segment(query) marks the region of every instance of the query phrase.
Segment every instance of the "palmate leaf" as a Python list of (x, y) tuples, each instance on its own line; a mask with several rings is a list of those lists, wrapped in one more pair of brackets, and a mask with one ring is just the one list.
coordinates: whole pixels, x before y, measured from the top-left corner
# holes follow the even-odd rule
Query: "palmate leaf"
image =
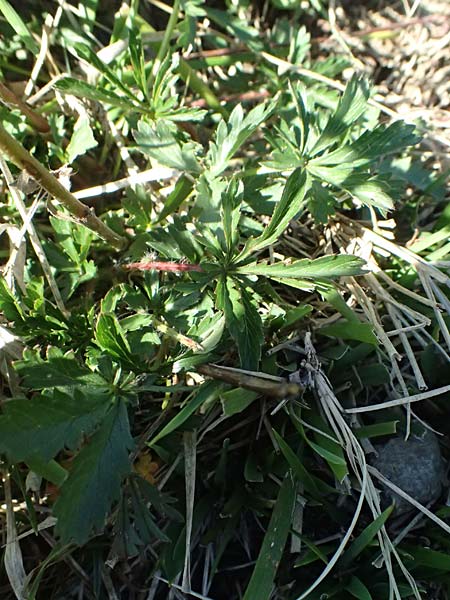
[(262, 104), (255, 107), (244, 117), (243, 107), (239, 104), (234, 108), (227, 122), (223, 120), (220, 121), (215, 134), (215, 141), (210, 143), (210, 147), (206, 157), (209, 164), (208, 173), (211, 179), (217, 177), (229, 166), (229, 161), (249, 137), (271, 114), (275, 107), (275, 102), (271, 102), (266, 105)]
[(5, 453), (12, 462), (19, 462), (31, 457), (37, 456), (44, 461), (48, 461), (65, 447), (73, 449), (77, 446), (82, 436), (90, 433), (104, 417), (109, 405), (108, 396), (99, 394), (86, 396), (77, 390), (71, 395), (55, 389), (51, 394), (37, 396), (29, 400), (21, 399), (11, 400), (3, 404), (3, 413), (0, 417), (0, 452)]
[(353, 175), (347, 183), (346, 189), (351, 195), (362, 203), (369, 206), (374, 206), (384, 213), (394, 208), (394, 203), (391, 194), (397, 187), (394, 182), (389, 182), (386, 177), (379, 176), (375, 176), (371, 178), (365, 178), (364, 173), (359, 176)]
[(193, 142), (180, 143), (175, 136), (167, 120), (159, 119), (154, 128), (144, 120), (138, 121), (138, 129), (132, 132), (140, 151), (144, 154), (156, 159), (159, 163), (165, 166), (177, 169), (183, 172), (200, 173), (200, 166), (195, 155), (197, 147)]
[(26, 360), (16, 362), (14, 366), (16, 370), (23, 379), (23, 383), (26, 387), (37, 390), (68, 386), (75, 386), (81, 384), (89, 384), (100, 388), (106, 386), (106, 381), (98, 374), (81, 365), (71, 353), (64, 355), (57, 349), (51, 347), (48, 351), (48, 359), (44, 361), (36, 354), (32, 354), (24, 355)]
[(306, 171), (298, 167), (289, 177), (280, 200), (276, 206), (269, 224), (265, 229), (261, 236), (248, 241), (242, 251), (236, 259), (236, 262), (242, 261), (255, 251), (260, 250), (276, 242), (279, 237), (287, 227), (290, 221), (302, 211), (306, 205), (305, 197), (310, 185), (310, 179)]
[(237, 271), (241, 274), (252, 275), (258, 275), (277, 278), (277, 280), (302, 278), (334, 278), (342, 276), (350, 276), (363, 274), (362, 266), (366, 263), (364, 260), (358, 257), (349, 255), (327, 255), (314, 260), (302, 259), (294, 261), (290, 264), (279, 262), (271, 264), (255, 264), (238, 267)]
[(397, 121), (388, 126), (380, 125), (372, 130), (367, 130), (357, 139), (351, 143), (343, 146), (329, 153), (325, 154), (310, 161), (309, 165), (317, 165), (328, 166), (339, 165), (350, 162), (354, 164), (356, 162), (362, 166), (368, 166), (381, 156), (387, 155), (396, 152), (400, 152), (406, 148), (420, 141), (420, 137), (416, 134), (414, 125), (404, 123), (400, 121)]
[(357, 119), (361, 116), (366, 108), (369, 95), (369, 87), (367, 81), (354, 76), (347, 85), (335, 112), (330, 118), (325, 128), (320, 135), (311, 152), (312, 157), (316, 155), (327, 148), (332, 144), (354, 124)]
[(98, 346), (104, 351), (108, 353), (115, 359), (132, 362), (131, 349), (120, 324), (114, 313), (101, 312), (97, 321), (95, 332), (95, 340)]
[(219, 309), (223, 310), (227, 327), (238, 348), (241, 366), (244, 369), (253, 370), (257, 370), (261, 354), (261, 347), (263, 339), (263, 331), (261, 318), (256, 307), (253, 303), (249, 292), (241, 286), (239, 282), (231, 278), (222, 278), (218, 283), (216, 290), (216, 302)]
[(98, 55), (88, 46), (77, 42), (74, 46), (76, 54), (87, 62), (90, 66), (95, 68), (100, 73), (111, 83), (115, 90), (119, 90), (124, 93), (124, 95), (129, 97), (133, 102), (136, 101), (136, 97), (132, 90), (122, 83), (122, 82), (108, 65), (100, 59)]
[(62, 486), (60, 495), (54, 506), (54, 513), (58, 520), (57, 530), (63, 542), (74, 541), (80, 545), (86, 542), (91, 533), (101, 531), (104, 526), (106, 517), (113, 501), (119, 498), (121, 481), (130, 471), (129, 452), (133, 445), (130, 433), (126, 405), (119, 400), (109, 411), (100, 427), (74, 460), (69, 477)]
[(391, 195), (395, 196), (398, 190), (395, 182), (389, 180), (387, 176), (383, 175), (370, 176), (366, 171), (359, 172), (356, 170), (357, 162), (354, 163), (346, 163), (334, 166), (310, 165), (309, 168), (310, 173), (323, 181), (336, 187), (348, 193), (365, 205), (374, 206), (385, 212), (393, 209), (394, 204)]

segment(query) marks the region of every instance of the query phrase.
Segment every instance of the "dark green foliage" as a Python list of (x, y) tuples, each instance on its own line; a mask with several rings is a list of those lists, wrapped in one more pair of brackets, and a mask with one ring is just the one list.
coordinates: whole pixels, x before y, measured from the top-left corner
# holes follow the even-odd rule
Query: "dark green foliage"
[[(29, 106), (49, 122), (50, 132), (42, 135), (19, 109), (0, 109), (6, 129), (43, 164), (52, 169), (70, 164), (72, 189), (88, 188), (146, 171), (156, 180), (104, 188), (102, 196), (86, 196), (86, 216), (94, 208), (105, 224), (126, 239), (127, 247), (118, 253), (54, 198), (26, 192), (23, 198), (42, 250), (30, 240), (14, 195), (7, 192), (0, 206), (1, 233), (12, 230), (11, 255), (20, 256), (0, 280), (1, 323), (20, 339), (1, 345), (0, 367), (3, 378), (0, 419), (0, 452), (11, 477), (14, 500), (27, 508), (17, 513), (18, 532), (37, 531), (45, 510), (57, 519), (54, 532), (37, 541), (21, 538), (29, 581), (23, 582), (22, 597), (78, 597), (82, 589), (92, 598), (142, 592), (159, 600), (171, 593), (167, 586), (191, 588), (203, 598), (297, 600), (320, 576), (349, 528), (362, 486), (349, 445), (338, 440), (334, 409), (361, 445), (398, 433), (405, 425), (401, 411), (352, 420), (344, 409), (383, 400), (394, 378), (376, 329), (355, 301), (356, 289), (370, 265), (339, 239), (340, 226), (383, 217), (398, 207), (417, 217), (422, 199), (436, 203), (431, 229), (411, 247), (432, 262), (447, 261), (450, 215), (437, 204), (445, 197), (444, 177), (435, 174), (411, 152), (423, 127), (381, 119), (368, 78), (341, 76), (351, 65), (348, 57), (312, 51), (309, 25), (327, 17), (327, 2), (271, 0), (260, 13), (259, 3), (177, 1), (163, 5), (124, 4), (116, 13), (95, 0), (63, 14), (51, 36), (49, 52), (63, 76)], [(393, 580), (403, 581), (403, 568), (374, 568), (386, 527), (391, 525), (392, 506), (375, 517), (365, 504), (354, 530), (332, 571), (308, 597), (377, 600), (390, 597)], [(0, 71), (7, 84), (30, 79), (29, 65), (35, 64), (44, 16), (36, 9), (30, 17), (1, 0)], [(413, 534), (398, 550), (409, 569), (424, 581), (449, 586), (448, 541), (433, 524), (424, 546)], [(428, 384), (446, 385), (446, 355), (439, 350), (438, 318), (428, 303), (423, 313), (430, 322), (429, 346), (419, 356)], [(307, 331), (313, 337), (323, 373), (342, 406), (320, 407), (321, 391), (313, 385), (302, 342)], [(382, 267), (413, 291), (418, 274), (393, 261)], [(49, 82), (48, 61), (37, 74), (37, 89)], [(411, 598), (411, 581), (397, 587), (402, 597)], [(205, 366), (223, 369), (217, 379), (205, 375)], [(448, 306), (447, 292), (438, 291), (439, 308)], [(15, 245), (18, 231), (27, 242)], [(406, 202), (405, 185), (413, 191)]]

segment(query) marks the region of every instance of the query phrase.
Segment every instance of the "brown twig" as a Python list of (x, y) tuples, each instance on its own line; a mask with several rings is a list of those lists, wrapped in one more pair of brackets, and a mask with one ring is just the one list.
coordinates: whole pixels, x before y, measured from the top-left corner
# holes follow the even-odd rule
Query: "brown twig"
[(96, 233), (115, 248), (119, 250), (124, 248), (127, 243), (126, 239), (118, 235), (106, 225), (95, 215), (95, 211), (82, 203), (58, 181), (58, 179), (53, 175), (16, 140), (0, 125), (0, 151), (4, 152), (7, 158), (17, 166), (25, 171), (35, 179), (51, 196), (55, 198), (81, 223)]
[(241, 387), (264, 395), (282, 399), (291, 396), (299, 395), (305, 389), (298, 384), (286, 382), (286, 379), (273, 377), (267, 378), (262, 374), (211, 364), (204, 364), (197, 367), (198, 372), (209, 377), (229, 383), (237, 387)]
[(7, 86), (0, 82), (0, 99), (7, 107), (15, 107), (19, 109), (33, 127), (38, 131), (42, 133), (48, 133), (50, 130), (50, 126), (47, 120), (34, 110), (25, 102), (16, 96)]

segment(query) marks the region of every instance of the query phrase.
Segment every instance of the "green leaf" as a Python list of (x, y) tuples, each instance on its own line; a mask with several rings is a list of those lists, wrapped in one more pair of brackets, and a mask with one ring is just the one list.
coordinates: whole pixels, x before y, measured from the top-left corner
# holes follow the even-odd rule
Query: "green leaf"
[(283, 320), (283, 329), (291, 326), (308, 314), (312, 312), (313, 308), (312, 305), (306, 304), (288, 310)]
[(301, 536), (302, 542), (307, 546), (308, 550), (302, 555), (300, 559), (295, 562), (294, 567), (297, 568), (303, 567), (319, 560), (320, 560), (326, 565), (328, 564), (328, 560), (327, 555), (333, 553), (335, 550), (335, 546), (329, 545), (321, 545), (320, 547), (313, 543), (304, 536)]
[(349, 592), (356, 598), (359, 600), (372, 600), (372, 596), (367, 588), (360, 579), (353, 575), (349, 583), (345, 588)]
[(262, 235), (255, 239), (249, 240), (240, 254), (237, 258), (236, 262), (241, 261), (254, 252), (275, 243), (286, 228), (291, 220), (303, 210), (306, 204), (305, 200), (305, 196), (310, 184), (306, 171), (299, 168), (294, 171), (289, 177), (280, 199), (276, 206), (269, 224), (265, 229)]
[[(303, 87), (299, 82), (294, 86), (291, 80), (289, 83), (289, 87), (295, 106), (298, 118), (298, 131), (299, 133), (298, 148), (302, 154), (308, 142), (310, 127), (310, 117), (306, 105), (306, 98), (302, 95)], [(299, 33), (304, 41), (309, 35), (304, 27), (300, 27)]]
[(450, 557), (448, 553), (440, 552), (431, 548), (421, 547), (417, 545), (413, 548), (406, 548), (404, 549), (413, 556), (415, 562), (413, 566), (420, 567), (425, 567), (429, 569), (433, 569), (445, 572), (450, 572)]
[(382, 422), (356, 428), (353, 429), (353, 432), (358, 439), (380, 437), (397, 433), (397, 425), (400, 421), (390, 421), (386, 422)]
[(0, 309), (4, 316), (7, 320), (12, 322), (19, 323), (23, 320), (24, 316), (20, 305), (16, 299), (7, 285), (5, 279), (2, 277), (0, 277)]
[(76, 359), (71, 355), (62, 356), (50, 355), (47, 361), (42, 360), (39, 356), (36, 355), (32, 358), (22, 361), (15, 362), (15, 368), (23, 380), (23, 384), (27, 387), (33, 389), (39, 389), (78, 385), (83, 383), (98, 386), (103, 386), (107, 383), (101, 376), (80, 365)]
[(234, 389), (223, 392), (220, 396), (220, 401), (221, 399), (224, 414), (228, 417), (241, 412), (247, 408), (254, 400), (261, 395), (256, 392), (251, 391), (241, 388)]
[(133, 131), (133, 135), (139, 148), (142, 153), (155, 159), (162, 165), (180, 170), (198, 174), (200, 171), (200, 166), (197, 160), (196, 155), (197, 145), (192, 142), (188, 142), (182, 143), (177, 140), (169, 123), (163, 119), (159, 119), (157, 123), (152, 126), (144, 120), (138, 121), (138, 129)]
[(296, 485), (290, 471), (286, 476), (280, 488), (277, 500), (273, 510), (272, 514), (253, 573), (242, 600), (269, 600), (272, 595), (274, 581), (290, 529), (296, 496)]
[(161, 530), (156, 524), (154, 519), (146, 503), (138, 494), (137, 489), (136, 492), (131, 496), (134, 516), (135, 527), (144, 543), (150, 543), (154, 537), (164, 542), (169, 542), (170, 540)]
[[(324, 280), (318, 280), (314, 281), (305, 279), (290, 279), (286, 278), (270, 277), (275, 282), (289, 286), (299, 290), (311, 292), (318, 288), (321, 289), (324, 287)], [(329, 288), (329, 285), (325, 286)]]
[(124, 334), (121, 326), (116, 316), (112, 313), (101, 313), (97, 321), (95, 333), (95, 341), (101, 349), (107, 352), (116, 359), (128, 361), (132, 361), (131, 351), (127, 340)]
[(243, 369), (252, 370), (257, 370), (260, 358), (263, 339), (263, 334), (262, 321), (257, 309), (253, 302), (249, 292), (241, 286), (239, 282), (230, 278), (224, 278), (219, 280), (216, 290), (216, 297), (217, 307), (224, 311), (225, 318), (227, 327), (238, 348), (241, 366)]
[(27, 26), (24, 22), (21, 17), (7, 0), (0, 0), (0, 11), (4, 16), (6, 20), (9, 24), (20, 37), (26, 49), (31, 51), (36, 57), (39, 52), (39, 48), (36, 43)]
[(164, 206), (158, 217), (158, 222), (162, 221), (170, 215), (176, 212), (181, 205), (191, 192), (193, 188), (193, 184), (192, 180), (183, 175), (178, 179), (172, 192), (165, 198)]
[(390, 516), (395, 506), (391, 505), (382, 512), (374, 521), (370, 523), (354, 541), (348, 549), (343, 555), (339, 562), (340, 565), (344, 568), (350, 565), (365, 548), (370, 545), (372, 541)]
[(328, 147), (332, 144), (353, 125), (358, 118), (362, 115), (366, 108), (369, 95), (369, 88), (366, 80), (353, 76), (347, 85), (335, 112), (330, 118), (325, 128), (322, 132), (311, 151), (311, 155), (314, 156)]
[(208, 17), (221, 28), (225, 28), (232, 37), (237, 39), (246, 46), (257, 52), (261, 51), (264, 47), (260, 32), (256, 27), (251, 26), (244, 20), (230, 13), (230, 11), (224, 11), (216, 9), (206, 5), (205, 2), (205, 11)]
[(62, 448), (67, 447), (73, 449), (77, 447), (83, 434), (87, 435), (95, 428), (102, 419), (108, 407), (108, 397), (94, 394), (86, 396), (75, 390), (72, 396), (55, 389), (52, 394), (36, 396), (29, 400), (16, 399), (5, 402), (3, 406), (4, 411), (0, 418), (0, 452), (6, 453), (13, 462), (25, 461), (35, 456), (46, 462), (55, 456)]
[(338, 480), (342, 482), (345, 477), (348, 473), (348, 470), (346, 461), (342, 454), (338, 454), (329, 450), (328, 450), (321, 445), (308, 440), (308, 445), (318, 454), (325, 459), (332, 469), (336, 476)]
[(366, 263), (362, 258), (349, 255), (327, 255), (314, 260), (306, 259), (302, 259), (294, 261), (289, 264), (278, 262), (269, 265), (262, 263), (242, 266), (237, 268), (237, 272), (248, 275), (260, 275), (279, 279), (290, 278), (334, 278), (344, 276), (350, 276), (363, 274), (362, 266)]
[(94, 235), (91, 230), (84, 226), (68, 220), (52, 217), (50, 217), (51, 224), (56, 234), (56, 239), (58, 244), (77, 267), (81, 266), (82, 262), (86, 260)]
[(32, 471), (42, 477), (59, 487), (61, 487), (68, 476), (68, 471), (53, 459), (46, 461), (35, 455), (26, 459), (26, 463)]
[(358, 172), (354, 169), (357, 165), (350, 163), (332, 167), (322, 166), (316, 166), (311, 163), (308, 166), (309, 173), (325, 182), (346, 192), (364, 204), (370, 206), (374, 206), (385, 212), (393, 208), (393, 201), (389, 192), (393, 185), (386, 176), (371, 176), (365, 172)]
[(90, 149), (98, 145), (98, 143), (94, 136), (89, 122), (89, 118), (85, 115), (81, 115), (78, 119), (74, 127), (74, 130), (70, 141), (66, 149), (67, 161), (69, 164), (73, 162), (77, 156), (83, 155)]
[(421, 138), (415, 134), (415, 125), (407, 124), (401, 121), (397, 121), (388, 126), (380, 125), (372, 130), (365, 131), (361, 136), (351, 143), (340, 147), (332, 152), (323, 155), (312, 160), (311, 164), (324, 166), (339, 165), (345, 163), (357, 163), (360, 167), (370, 166), (372, 162), (382, 156), (388, 155), (396, 152), (400, 152), (406, 148), (417, 143)]
[(331, 289), (321, 292), (321, 294), (326, 301), (332, 305), (335, 309), (339, 311), (342, 316), (349, 322), (360, 323), (359, 319), (357, 315), (353, 309), (349, 306), (347, 304), (342, 296), (339, 291), (334, 288), (329, 288)]
[(130, 88), (122, 83), (122, 81), (117, 77), (112, 69), (104, 62), (97, 55), (89, 46), (77, 42), (74, 46), (75, 51), (78, 56), (82, 58), (92, 67), (96, 69), (111, 83), (116, 90), (120, 90), (134, 102), (136, 101), (136, 96)]
[(99, 103), (118, 107), (132, 112), (137, 111), (145, 112), (141, 107), (137, 106), (130, 100), (122, 97), (109, 90), (102, 88), (93, 86), (81, 80), (69, 77), (65, 77), (55, 82), (55, 88), (63, 92), (79, 97), (79, 98), (92, 100)]
[(241, 214), (240, 209), (242, 203), (243, 191), (243, 184), (235, 179), (232, 179), (226, 191), (222, 194), (221, 213), (223, 230), (225, 241), (227, 257), (231, 258), (236, 248), (239, 241), (239, 231), (238, 226)]
[(102, 531), (107, 514), (113, 501), (118, 499), (120, 492), (120, 485), (123, 477), (129, 474), (131, 468), (128, 454), (133, 444), (129, 429), (127, 410), (124, 402), (118, 402), (107, 415), (100, 427), (88, 443), (75, 458), (68, 478), (62, 487), (61, 492), (54, 506), (54, 513), (58, 520), (56, 528), (63, 542), (72, 540), (81, 545), (87, 541), (91, 533)]
[(260, 483), (264, 481), (264, 476), (259, 467), (258, 462), (258, 458), (256, 454), (251, 450), (246, 459), (244, 469), (244, 477), (247, 482), (255, 482)]
[(316, 498), (320, 497), (320, 493), (314, 480), (307, 470), (303, 465), (298, 457), (284, 439), (273, 429), (273, 433), (283, 455), (299, 481), (303, 484), (304, 488), (312, 494)]
[(221, 120), (218, 125), (216, 130), (214, 142), (210, 142), (210, 147), (206, 159), (209, 164), (208, 174), (210, 178), (218, 177), (228, 166), (230, 160), (248, 138), (263, 122), (267, 120), (272, 113), (275, 107), (275, 102), (271, 102), (267, 104), (261, 104), (250, 110), (245, 117), (242, 105), (236, 105), (229, 117), (228, 121)]
[[(308, 445), (320, 456), (326, 461), (338, 481), (342, 482), (349, 473), (342, 446), (328, 436), (332, 436), (332, 432), (320, 416), (313, 414), (309, 415), (309, 420), (317, 430), (313, 433), (317, 442), (313, 442), (307, 437), (304, 426), (298, 419), (292, 411), (290, 411), (292, 421), (294, 425)], [(318, 433), (322, 431), (325, 435)]]
[(317, 332), (323, 335), (340, 339), (350, 339), (375, 345), (378, 345), (378, 340), (373, 332), (373, 327), (371, 324), (352, 321), (351, 322), (345, 321), (341, 321), (321, 328)]
[(206, 402), (210, 403), (219, 398), (223, 385), (215, 381), (208, 381), (199, 387), (196, 394), (188, 400), (186, 404), (175, 417), (172, 418), (163, 428), (148, 444), (150, 447), (157, 443), (157, 442), (177, 429), (203, 404)]
[(384, 213), (394, 208), (394, 204), (391, 196), (389, 190), (393, 187), (388, 180), (384, 179), (380, 176), (373, 177), (369, 179), (363, 174), (357, 179), (356, 174), (346, 182), (343, 186), (351, 195), (365, 205), (370, 206), (374, 206)]
[(335, 214), (335, 206), (336, 202), (334, 196), (327, 187), (324, 187), (320, 181), (315, 180), (312, 184), (310, 192), (308, 196), (308, 208), (314, 218), (315, 222), (319, 224), (326, 224), (329, 217)]
[(222, 337), (225, 326), (225, 318), (219, 311), (212, 316), (205, 316), (200, 322), (190, 329), (187, 333), (188, 337), (193, 337), (200, 342), (204, 353), (211, 352), (219, 343)]

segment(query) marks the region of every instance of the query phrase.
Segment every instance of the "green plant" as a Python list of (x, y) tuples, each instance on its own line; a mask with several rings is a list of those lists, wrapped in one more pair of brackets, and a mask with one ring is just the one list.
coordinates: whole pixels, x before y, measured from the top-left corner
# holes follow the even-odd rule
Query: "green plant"
[[(147, 554), (152, 582), (164, 581), (189, 593), (203, 563), (203, 595), (224, 593), (223, 568), (245, 565), (236, 580), (236, 597), (255, 599), (312, 597), (377, 598), (420, 593), (406, 569), (433, 563), (445, 579), (448, 567), (442, 552), (415, 547), (397, 555), (385, 527), (393, 509), (380, 510), (360, 440), (395, 434), (399, 422), (408, 429), (411, 419), (394, 411), (383, 418), (351, 423), (347, 380), (359, 404), (397, 377), (403, 391), (414, 393), (398, 371), (394, 347), (376, 314), (382, 299), (396, 328), (407, 326), (400, 319), (426, 317), (426, 331), (445, 361), (446, 324), (427, 290), (432, 289), (445, 306), (444, 272), (402, 249), (387, 285), (410, 295), (404, 305), (373, 281), (378, 250), (383, 242), (394, 257), (397, 246), (366, 225), (371, 216), (375, 224), (401, 203), (404, 184), (424, 167), (401, 168), (420, 139), (415, 126), (399, 121), (382, 123), (367, 80), (354, 75), (339, 94), (327, 85), (348, 63), (340, 57), (312, 61), (305, 27), (297, 31), (282, 17), (261, 35), (233, 4), (221, 10), (194, 0), (173, 3), (168, 21), (152, 24), (134, 1), (107, 21), (108, 45), (101, 50), (95, 42), (100, 6), (79, 7), (76, 29), (72, 12), (63, 12), (51, 35), (51, 52), (65, 57), (65, 73), (53, 81), (44, 104), (25, 111), (8, 96), (16, 111), (1, 110), (0, 142), (9, 161), (35, 178), (41, 187), (28, 195), (4, 160), (0, 163), (8, 188), (0, 212), (14, 245), (0, 281), (0, 310), (21, 348), (6, 343), (2, 368), (6, 381), (0, 417), (0, 448), (14, 493), (27, 502), (22, 521), (38, 531), (40, 519), (35, 507), (44, 493), (56, 519), (54, 548), (32, 578), (14, 580), (19, 593), (38, 598), (51, 563), (76, 554), (88, 577), (91, 597), (103, 597), (102, 584), (110, 576), (104, 566)], [(12, 43), (0, 62), (4, 79), (19, 68), (14, 53), (19, 48), (37, 51), (38, 22), (20, 17), (5, 0), (0, 4)], [(415, 250), (445, 257), (448, 220), (444, 211), (433, 235), (419, 241)], [(71, 163), (87, 189), (68, 192), (49, 168)], [(305, 344), (305, 365), (301, 365), (293, 337), (310, 329), (317, 333), (326, 374), (311, 345)], [(418, 263), (427, 287), (423, 313), (415, 305), (421, 298), (412, 275)], [(429, 171), (418, 188), (439, 198), (443, 186)], [(244, 92), (249, 87), (256, 93), (263, 86), (270, 98), (248, 109)], [(96, 169), (107, 182), (95, 216)], [(72, 575), (54, 594), (70, 594), (78, 587)], [(191, 58), (188, 49), (199, 44), (199, 30), (205, 38), (205, 52)], [(388, 567), (375, 570), (370, 563), (381, 550)], [(47, 137), (38, 133), (35, 113), (48, 124)], [(20, 549), (9, 528), (9, 539), (21, 564)], [(293, 2), (272, 2), (274, 7), (291, 11)], [(213, 67), (231, 68), (227, 76), (217, 78)], [(311, 2), (310, 16), (323, 11), (321, 3)], [(277, 60), (291, 65), (289, 72), (276, 68)], [(331, 531), (346, 531), (322, 544)], [(301, 528), (304, 506), (310, 520)], [(43, 70), (36, 76), (46, 82), (50, 75)], [(228, 48), (230, 35), (239, 46)], [(203, 30), (205, 17), (214, 25)], [(371, 249), (361, 242), (370, 235)], [(155, 480), (148, 464), (159, 471)], [(90, 196), (89, 207), (79, 200)]]

